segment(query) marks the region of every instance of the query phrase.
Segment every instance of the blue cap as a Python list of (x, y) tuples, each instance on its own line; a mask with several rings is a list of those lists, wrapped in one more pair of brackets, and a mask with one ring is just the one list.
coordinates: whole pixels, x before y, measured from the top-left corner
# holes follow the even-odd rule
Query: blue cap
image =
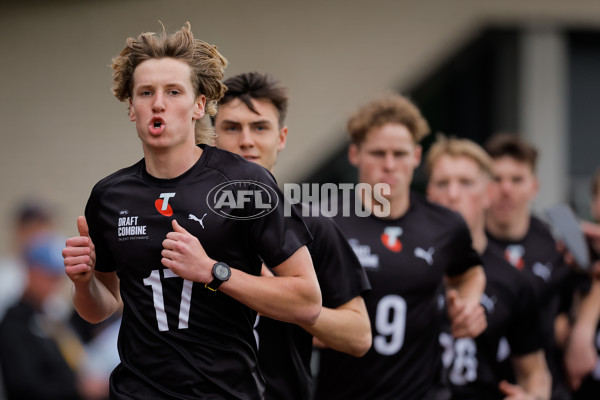
[(66, 237), (56, 233), (42, 233), (31, 238), (26, 245), (24, 249), (24, 257), (29, 268), (38, 268), (49, 274), (55, 275), (64, 274), (65, 269), (64, 262), (62, 255), (62, 251), (65, 246)]

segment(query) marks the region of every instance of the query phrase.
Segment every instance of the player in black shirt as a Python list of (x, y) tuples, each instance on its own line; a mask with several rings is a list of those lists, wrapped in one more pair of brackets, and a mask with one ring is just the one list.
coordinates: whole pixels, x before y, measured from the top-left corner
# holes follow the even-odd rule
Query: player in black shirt
[[(124, 307), (118, 345), (121, 361), (111, 376), (111, 399), (257, 399), (263, 397), (264, 383), (258, 368), (253, 328), (256, 312), (295, 323), (314, 324), (320, 311), (321, 296), (310, 257), (305, 245), (311, 238), (298, 214), (284, 218), (282, 194), (268, 171), (233, 154), (203, 144), (212, 138), (206, 119), (216, 113), (216, 103), (226, 90), (221, 81), (226, 61), (212, 45), (194, 39), (188, 24), (173, 35), (147, 33), (128, 40), (126, 48), (113, 61), (114, 93), (118, 99), (129, 103), (129, 115), (142, 142), (144, 158), (133, 166), (120, 170), (96, 184), (87, 203), (85, 217), (77, 218), (80, 236), (68, 239), (64, 252), (66, 271), (75, 286), (73, 300), (78, 312), (90, 322), (101, 321), (113, 313), (122, 302)], [(259, 276), (263, 260), (273, 266), (280, 277), (266, 278)], [(268, 193), (270, 197), (255, 199), (259, 193)]]
[[(600, 323), (594, 326), (600, 312), (600, 277), (596, 276), (589, 290), (590, 292), (586, 298), (589, 301), (583, 302), (577, 308), (577, 319), (571, 331), (565, 356), (565, 366), (568, 380), (575, 392), (573, 398), (577, 400), (589, 400), (596, 399), (600, 390)], [(600, 222), (600, 168), (592, 178), (591, 193), (591, 216), (596, 222)], [(600, 226), (585, 222), (582, 225), (584, 231), (589, 237), (593, 249), (595, 228), (600, 235)], [(592, 255), (592, 261), (600, 265), (600, 261), (594, 259), (598, 256)], [(596, 246), (595, 253), (600, 255), (600, 247)]]
[[(410, 186), (414, 170), (420, 162), (421, 148), (417, 143), (428, 133), (429, 127), (418, 110), (407, 98), (390, 94), (361, 107), (348, 122), (350, 136), (349, 161), (358, 168), (359, 182), (366, 184), (351, 197), (348, 217), (338, 212), (336, 220), (367, 272), (373, 291), (365, 298), (373, 332), (373, 346), (366, 355), (358, 359), (327, 349), (322, 351), (316, 394), (316, 399), (423, 399), (437, 381), (439, 366), (437, 293), (444, 279), (448, 284), (449, 311), (453, 334), (459, 337), (476, 337), (486, 328), (485, 315), (479, 302), (485, 283), (485, 277), (478, 256), (472, 248), (468, 228), (459, 215), (410, 192)], [(356, 208), (370, 210), (369, 216), (361, 217)], [(380, 185), (390, 189), (386, 192), (376, 192)]]
[[(310, 366), (313, 336), (324, 345), (357, 357), (363, 355), (371, 345), (370, 323), (362, 295), (370, 288), (365, 273), (349, 245), (333, 220), (319, 214), (303, 218), (314, 240), (308, 246), (321, 288), (323, 303), (322, 311), (315, 325), (302, 327), (260, 316), (255, 327), (259, 350), (259, 364), (266, 382), (266, 399), (309, 399), (312, 386)], [(218, 147), (238, 154), (272, 171), (280, 150), (286, 145), (287, 129), (284, 122), (287, 109), (288, 98), (284, 88), (270, 76), (254, 72), (237, 75), (224, 82), (228, 89), (219, 103), (219, 108), (215, 120)]]
[[(548, 399), (550, 395), (551, 379), (541, 347), (541, 335), (537, 321), (539, 308), (533, 287), (529, 281), (498, 254), (489, 249), (484, 227), (485, 211), (489, 206), (489, 185), (492, 175), (491, 159), (481, 147), (467, 139), (448, 139), (441, 137), (433, 144), (428, 153), (426, 167), (429, 178), (427, 189), (429, 199), (460, 213), (470, 229), (474, 247), (481, 256), (486, 276), (486, 286), (481, 304), (486, 308), (488, 327), (478, 338), (453, 338), (446, 330), (440, 334), (440, 343), (444, 349), (442, 359), (446, 373), (444, 375), (455, 399), (502, 399), (506, 396), (519, 396), (523, 398)], [(504, 380), (497, 358), (502, 338), (506, 338), (512, 351), (511, 359), (516, 375), (516, 386)]]
[(570, 306), (574, 290), (582, 278), (565, 264), (561, 255), (557, 250), (555, 241), (546, 225), (531, 214), (530, 205), (537, 193), (538, 183), (535, 174), (537, 151), (530, 145), (515, 135), (502, 134), (492, 137), (486, 144), (486, 149), (493, 159), (494, 182), (491, 187), (491, 205), (486, 215), (486, 230), (490, 245), (502, 254), (515, 268), (523, 273), (533, 284), (539, 299), (541, 307), (540, 311), (543, 345), (547, 360), (553, 379), (552, 399), (567, 399), (571, 397), (565, 381), (561, 354), (569, 329), (566, 314)]

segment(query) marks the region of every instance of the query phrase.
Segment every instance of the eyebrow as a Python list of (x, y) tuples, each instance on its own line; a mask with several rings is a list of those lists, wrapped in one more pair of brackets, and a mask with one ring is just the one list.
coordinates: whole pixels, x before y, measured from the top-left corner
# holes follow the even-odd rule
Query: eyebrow
[[(135, 89), (146, 89), (155, 88), (157, 85), (153, 83), (141, 83), (139, 84), (134, 86)], [(173, 82), (174, 83), (169, 83), (162, 85), (164, 87), (168, 89), (175, 88), (181, 89), (184, 85), (181, 83)]]
[[(253, 121), (250, 123), (251, 125), (266, 124), (270, 124), (272, 123), (268, 120), (264, 119), (264, 120)], [(241, 124), (241, 121), (231, 120), (226, 119), (222, 121), (222, 123), (235, 124)]]

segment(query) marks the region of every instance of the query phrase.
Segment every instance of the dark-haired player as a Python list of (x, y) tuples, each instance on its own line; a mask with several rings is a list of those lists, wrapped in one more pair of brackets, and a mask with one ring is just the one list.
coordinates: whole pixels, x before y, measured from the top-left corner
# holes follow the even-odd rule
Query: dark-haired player
[[(207, 145), (213, 134), (202, 130), (208, 117), (216, 113), (216, 103), (226, 90), (221, 81), (226, 61), (213, 46), (193, 38), (189, 24), (173, 35), (147, 33), (127, 40), (127, 45), (113, 61), (114, 95), (129, 104), (129, 116), (142, 143), (144, 158), (132, 166), (121, 170), (96, 183), (86, 206), (86, 216), (78, 219), (79, 236), (69, 239), (64, 251), (66, 270), (75, 287), (73, 299), (78, 312), (90, 322), (102, 321), (124, 304), (118, 347), (121, 361), (111, 376), (110, 399), (258, 399), (263, 397), (264, 385), (257, 363), (253, 326), (257, 313), (308, 326), (315, 323), (321, 308), (321, 295), (306, 244), (311, 237), (298, 215), (283, 216), (283, 197), (271, 175), (262, 168), (230, 153)], [(248, 199), (249, 181), (272, 193), (280, 201), (271, 203), (270, 212), (261, 214), (265, 203), (230, 200)], [(277, 278), (260, 277), (263, 259), (279, 273)]]
[(531, 214), (530, 204), (537, 194), (539, 184), (535, 175), (537, 150), (518, 136), (510, 134), (498, 134), (489, 139), (484, 148), (492, 156), (494, 179), (491, 188), (491, 204), (486, 216), (486, 230), (490, 245), (498, 251), (518, 270), (527, 276), (533, 284), (539, 299), (543, 345), (547, 360), (553, 379), (552, 399), (567, 399), (571, 397), (565, 381), (561, 353), (569, 328), (563, 317), (556, 319), (560, 314), (566, 312), (570, 306), (573, 291), (582, 278), (567, 267), (556, 247), (556, 243), (545, 223)]
[[(266, 382), (266, 399), (309, 399), (312, 388), (310, 365), (312, 351), (313, 335), (320, 344), (357, 357), (361, 356), (371, 347), (371, 333), (368, 315), (362, 296), (369, 288), (365, 273), (339, 229), (332, 220), (320, 215), (303, 218), (314, 239), (308, 246), (318, 278), (323, 298), (323, 307), (317, 323), (311, 326), (299, 326), (260, 316), (256, 328), (259, 351), (259, 364)], [(288, 97), (284, 88), (269, 75), (252, 72), (234, 76), (225, 81), (227, 91), (219, 103), (219, 108), (215, 120), (218, 147), (236, 153), (272, 171), (275, 165), (279, 152), (285, 146), (288, 129), (284, 122), (287, 109)]]
[[(484, 312), (479, 302), (485, 283), (485, 277), (478, 256), (472, 247), (468, 228), (459, 215), (410, 192), (410, 186), (414, 170), (420, 162), (422, 148), (417, 144), (429, 131), (428, 125), (416, 107), (407, 99), (398, 95), (390, 95), (375, 100), (356, 111), (347, 124), (350, 136), (349, 161), (358, 168), (359, 181), (374, 189), (370, 192), (364, 190), (352, 200), (348, 217), (339, 212), (336, 220), (367, 272), (373, 290), (365, 299), (372, 325), (373, 345), (366, 355), (358, 359), (327, 349), (322, 350), (316, 393), (316, 399), (424, 399), (437, 380), (439, 367), (438, 333), (439, 327), (436, 295), (444, 280), (448, 286), (449, 316), (452, 322), (452, 334), (458, 337), (476, 337), (486, 328)], [(356, 204), (372, 213), (361, 218), (362, 213), (354, 213)], [(375, 184), (388, 184), (389, 192), (376, 192)]]
[[(571, 330), (564, 357), (566, 374), (569, 382), (574, 391), (573, 399), (578, 400), (591, 400), (596, 398), (600, 392), (600, 324), (598, 320), (600, 316), (600, 270), (600, 260), (597, 260), (597, 254), (600, 254), (600, 225), (584, 222), (582, 227), (590, 242), (590, 246), (593, 250), (592, 261), (596, 266), (591, 287), (585, 301), (578, 306), (576, 312), (577, 317)], [(596, 223), (600, 222), (600, 168), (593, 176), (591, 186), (591, 216)]]

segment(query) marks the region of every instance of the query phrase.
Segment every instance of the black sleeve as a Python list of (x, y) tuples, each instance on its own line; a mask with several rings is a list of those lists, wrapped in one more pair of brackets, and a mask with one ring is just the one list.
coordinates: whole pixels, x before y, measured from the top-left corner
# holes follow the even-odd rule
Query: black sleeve
[(507, 336), (512, 352), (517, 355), (523, 355), (542, 349), (542, 333), (540, 329), (540, 307), (538, 299), (532, 286), (529, 281), (523, 280), (519, 282), (515, 282), (515, 284), (520, 283), (518, 299), (518, 307), (514, 308), (518, 310), (511, 322)]
[(466, 222), (461, 217), (457, 224), (457, 228), (453, 237), (452, 248), (453, 250), (451, 254), (455, 257), (454, 258), (447, 269), (446, 274), (451, 277), (461, 275), (469, 269), (473, 267), (482, 265), (482, 262), (478, 254), (472, 247), (472, 239)]
[(572, 308), (575, 293), (579, 293), (583, 295), (583, 297), (587, 296), (587, 293), (591, 287), (591, 279), (590, 275), (580, 273), (563, 263), (564, 264), (558, 265), (566, 271), (563, 283), (560, 288), (559, 298), (560, 298), (559, 308), (558, 312), (561, 313), (565, 312), (565, 313), (569, 314)]
[(111, 272), (116, 270), (116, 266), (103, 235), (103, 229), (101, 225), (101, 219), (99, 218), (101, 211), (101, 204), (102, 190), (97, 184), (93, 189), (85, 208), (85, 214), (90, 234), (90, 236), (95, 247), (96, 259), (95, 269), (101, 272)]
[[(264, 175), (259, 177), (261, 183), (268, 185), (272, 188), (278, 199), (277, 204), (272, 211), (262, 217), (250, 220), (248, 234), (258, 253), (268, 267), (274, 268), (286, 260), (300, 248), (311, 242), (312, 238), (302, 219), (295, 209), (288, 204), (286, 206), (286, 199), (282, 192), (278, 187), (273, 177), (264, 169)], [(253, 210), (249, 210), (249, 215), (254, 215), (257, 213)]]
[(318, 217), (306, 217), (305, 221), (314, 240), (309, 247), (323, 296), (323, 306), (330, 308), (336, 308), (358, 296), (363, 295), (371, 289), (367, 277), (355, 254), (335, 222), (331, 218), (320, 216)]

